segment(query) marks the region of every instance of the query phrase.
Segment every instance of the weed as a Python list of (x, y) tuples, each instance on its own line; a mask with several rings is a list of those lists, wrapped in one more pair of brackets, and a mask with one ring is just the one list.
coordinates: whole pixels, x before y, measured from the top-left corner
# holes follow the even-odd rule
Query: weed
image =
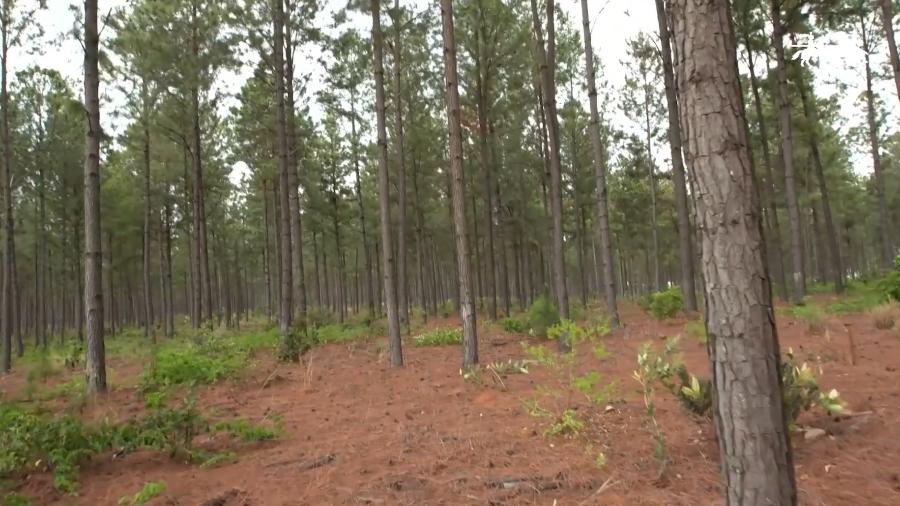
[(529, 310), (529, 324), (533, 335), (540, 337), (548, 337), (547, 333), (549, 329), (560, 321), (559, 313), (556, 307), (550, 299), (548, 295), (542, 295), (535, 300)]
[(894, 258), (894, 269), (886, 274), (877, 284), (879, 290), (885, 299), (900, 302), (900, 254)]
[(509, 359), (504, 362), (495, 362), (488, 364), (486, 368), (500, 375), (521, 374), (528, 374), (528, 362), (521, 360), (515, 360)]
[(826, 393), (821, 391), (818, 382), (818, 374), (805, 363), (798, 365), (795, 360), (792, 350), (789, 350), (781, 365), (783, 404), (789, 418), (792, 422), (796, 421), (801, 412), (809, 410), (814, 406), (818, 406), (830, 414), (844, 412), (844, 403), (840, 397), (838, 391), (833, 389)]
[(579, 419), (574, 409), (565, 409), (559, 418), (545, 430), (545, 435), (550, 437), (561, 436), (576, 436), (584, 430), (584, 423)]
[(200, 469), (211, 469), (216, 468), (222, 465), (232, 463), (237, 461), (237, 455), (231, 451), (227, 451), (223, 452), (215, 453), (205, 457), (200, 465)]
[(261, 425), (254, 425), (245, 419), (236, 419), (217, 423), (213, 427), (213, 431), (217, 432), (221, 431), (226, 432), (231, 436), (239, 439), (245, 442), (258, 442), (272, 440), (278, 438), (282, 430), (281, 424), (276, 420), (276, 427), (269, 427)]
[(651, 294), (647, 302), (647, 311), (656, 319), (661, 320), (674, 317), (683, 307), (683, 298), (681, 290), (676, 285), (665, 290)]
[(462, 343), (462, 330), (459, 328), (440, 328), (413, 337), (413, 344), (416, 346), (433, 346), (454, 345)]
[(146, 483), (141, 490), (132, 496), (125, 496), (119, 499), (118, 504), (128, 506), (140, 506), (145, 504), (165, 491), (166, 487), (165, 482), (155, 482), (151, 481)]
[(644, 345), (639, 352), (637, 358), (638, 369), (634, 371), (634, 378), (641, 386), (641, 392), (645, 407), (645, 412), (652, 441), (654, 455), (659, 465), (659, 477), (664, 474), (669, 461), (664, 434), (655, 416), (654, 389), (653, 385), (663, 375), (669, 374), (669, 364), (663, 357), (654, 355), (649, 345)]
[(706, 331), (705, 322), (698, 320), (686, 322), (684, 329), (685, 333), (695, 339), (702, 344), (707, 344), (708, 338)]
[(888, 330), (894, 327), (898, 318), (900, 318), (900, 306), (896, 303), (888, 303), (877, 306), (870, 311), (874, 325), (877, 329), (884, 330)]
[(602, 383), (602, 377), (599, 372), (592, 371), (583, 375), (575, 377), (572, 381), (572, 386), (577, 390), (582, 393), (593, 403), (597, 405), (602, 405), (607, 403), (618, 391), (618, 385), (615, 381), (605, 384)]
[(530, 360), (542, 365), (555, 369), (559, 367), (559, 355), (550, 351), (543, 345), (529, 345), (525, 343), (522, 343), (523, 351)]
[(502, 322), (503, 329), (508, 332), (515, 333), (523, 333), (527, 332), (527, 324), (517, 318), (507, 317)]

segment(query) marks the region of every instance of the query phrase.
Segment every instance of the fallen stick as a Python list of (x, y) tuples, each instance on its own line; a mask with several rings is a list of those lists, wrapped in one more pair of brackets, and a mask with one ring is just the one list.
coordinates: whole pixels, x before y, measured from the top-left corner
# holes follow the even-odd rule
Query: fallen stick
[(578, 506), (586, 506), (592, 500), (603, 493), (606, 490), (614, 486), (619, 483), (616, 481), (612, 481), (615, 475), (611, 475), (597, 490), (584, 500), (579, 503)]

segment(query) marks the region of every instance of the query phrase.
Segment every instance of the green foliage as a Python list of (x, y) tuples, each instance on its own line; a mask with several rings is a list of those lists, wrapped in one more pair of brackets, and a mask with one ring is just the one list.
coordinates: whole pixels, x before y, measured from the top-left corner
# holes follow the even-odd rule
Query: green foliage
[(645, 414), (647, 418), (647, 423), (653, 445), (653, 452), (659, 466), (659, 476), (663, 475), (669, 463), (669, 459), (666, 444), (665, 436), (655, 415), (654, 390), (654, 385), (662, 376), (670, 373), (669, 363), (662, 357), (654, 354), (650, 345), (644, 345), (640, 350), (637, 357), (638, 369), (634, 371), (633, 377), (641, 386), (641, 392), (645, 407)]
[(500, 375), (521, 374), (528, 374), (528, 361), (508, 359), (507, 361), (499, 361), (488, 364), (486, 368)]
[(844, 412), (844, 403), (837, 391), (833, 389), (826, 393), (821, 391), (818, 382), (818, 376), (814, 370), (804, 363), (798, 365), (791, 350), (789, 350), (781, 364), (782, 388), (784, 408), (789, 418), (792, 422), (798, 418), (801, 412), (809, 410), (816, 405), (830, 414)]
[(900, 302), (900, 254), (894, 260), (894, 269), (886, 274), (877, 284), (878, 288), (885, 299)]
[(548, 337), (548, 330), (553, 326), (560, 322), (560, 318), (557, 308), (548, 295), (543, 295), (535, 299), (529, 310), (529, 324), (534, 335), (540, 337)]
[(213, 431), (219, 432), (220, 431), (226, 432), (233, 437), (241, 440), (245, 442), (258, 442), (276, 439), (279, 437), (283, 429), (280, 420), (275, 420), (276, 423), (274, 427), (269, 427), (261, 425), (255, 425), (244, 419), (235, 419), (216, 423), (213, 427)]
[(703, 321), (697, 320), (686, 322), (684, 329), (686, 334), (692, 337), (702, 344), (706, 344), (708, 340), (705, 324)]
[(323, 343), (342, 342), (361, 339), (372, 335), (372, 326), (375, 322), (370, 323), (354, 324), (353, 323), (333, 324), (320, 327), (317, 329), (319, 342)]
[(581, 433), (584, 429), (584, 422), (579, 419), (575, 410), (571, 409), (566, 409), (557, 420), (552, 423), (545, 431), (545, 435), (550, 437), (563, 436), (575, 436)]
[(23, 495), (13, 492), (9, 492), (0, 497), (0, 506), (32, 506), (32, 501), (27, 497)]
[(515, 333), (525, 333), (528, 329), (528, 325), (524, 322), (516, 318), (510, 317), (506, 317), (502, 322), (503, 329), (508, 332)]
[(662, 291), (653, 293), (649, 297), (647, 304), (647, 311), (656, 319), (661, 320), (674, 317), (677, 313), (683, 309), (683, 297), (680, 287), (674, 286)]
[(879, 305), (884, 302), (885, 296), (878, 283), (858, 281), (853, 280), (847, 283), (845, 294), (837, 300), (826, 305), (825, 312), (829, 314), (836, 314), (840, 315), (845, 314), (860, 313)]
[(459, 328), (439, 328), (413, 337), (413, 344), (416, 346), (433, 346), (456, 345), (462, 343), (462, 330)]
[(449, 318), (455, 311), (454, 303), (450, 301), (446, 301), (441, 303), (438, 307), (438, 313), (444, 318)]
[(618, 385), (615, 381), (605, 384), (602, 381), (602, 375), (594, 370), (583, 375), (575, 377), (572, 382), (572, 386), (577, 390), (585, 395), (589, 400), (595, 404), (600, 405), (606, 404), (618, 391)]
[(219, 467), (222, 465), (235, 462), (237, 459), (237, 455), (231, 451), (226, 451), (224, 452), (215, 453), (207, 457), (201, 462), (200, 467), (202, 469), (211, 469)]
[(128, 506), (142, 506), (165, 491), (166, 487), (165, 482), (155, 482), (151, 481), (146, 483), (141, 490), (136, 493), (132, 496), (125, 496), (119, 499), (118, 504)]
[(792, 311), (794, 316), (807, 322), (810, 334), (817, 335), (822, 334), (825, 329), (825, 313), (824, 309), (816, 305), (810, 304), (801, 304), (793, 306)]

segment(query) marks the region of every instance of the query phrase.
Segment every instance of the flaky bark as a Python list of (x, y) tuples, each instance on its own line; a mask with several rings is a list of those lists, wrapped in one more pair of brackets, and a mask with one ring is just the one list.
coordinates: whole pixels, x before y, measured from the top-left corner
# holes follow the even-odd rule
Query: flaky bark
[(743, 112), (732, 24), (727, 0), (673, 0), (672, 7), (676, 75), (682, 129), (686, 134), (686, 155), (693, 172), (697, 192), (691, 192), (697, 211), (706, 305), (706, 322), (713, 373), (715, 422), (720, 449), (720, 460), (728, 505), (797, 505), (790, 440), (781, 396), (779, 347), (766, 265), (757, 188), (751, 161), (749, 138)]
[(449, 131), (450, 177), (452, 215), (453, 219), (459, 287), (459, 309), (463, 327), (463, 367), (471, 367), (478, 363), (478, 348), (476, 320), (471, 290), (471, 276), (468, 253), (468, 244), (466, 232), (463, 156), (462, 135), (460, 121), (460, 101), (458, 87), (458, 76), (452, 0), (441, 0), (441, 13), (443, 32), (443, 49), (445, 97)]
[(102, 278), (102, 261), (100, 215), (100, 135), (99, 67), (98, 63), (99, 47), (97, 0), (84, 0), (84, 81), (85, 105), (87, 109), (86, 140), (86, 149), (84, 171), (85, 265), (85, 308), (87, 325), (85, 371), (87, 394), (105, 393), (107, 389), (105, 359)]
[(581, 0), (582, 17), (586, 67), (586, 78), (590, 109), (590, 119), (589, 128), (592, 150), (595, 179), (597, 216), (596, 223), (597, 233), (600, 243), (600, 255), (602, 274), (602, 281), (608, 316), (613, 327), (620, 325), (617, 307), (615, 279), (613, 265), (612, 234), (609, 224), (609, 216), (606, 177), (607, 171), (605, 153), (600, 132), (600, 122), (598, 106), (596, 83), (596, 74), (594, 66), (594, 58), (589, 23), (587, 0)]
[(381, 258), (383, 266), (383, 289), (388, 323), (389, 339), (389, 353), (392, 367), (399, 367), (403, 365), (396, 287), (396, 278), (393, 251), (393, 240), (391, 228), (390, 193), (387, 142), (385, 119), (385, 100), (383, 51), (383, 36), (380, 17), (380, 0), (372, 0), (373, 68), (376, 100), (375, 104), (377, 124), (377, 142), (379, 177), (379, 196), (381, 235)]

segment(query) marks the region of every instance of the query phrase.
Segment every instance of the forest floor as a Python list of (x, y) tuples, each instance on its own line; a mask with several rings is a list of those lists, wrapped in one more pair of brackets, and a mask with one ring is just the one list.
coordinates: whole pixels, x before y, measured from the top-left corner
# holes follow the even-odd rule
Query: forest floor
[[(198, 409), (219, 417), (240, 417), (255, 423), (278, 418), (283, 426), (277, 439), (233, 445), (237, 458), (212, 469), (203, 469), (148, 450), (121, 455), (100, 454), (80, 466), (78, 495), (66, 495), (54, 489), (52, 475), (43, 471), (23, 476), (17, 491), (35, 504), (116, 505), (151, 481), (165, 483), (165, 489), (146, 504), (156, 505), (610, 505), (714, 505), (723, 504), (713, 423), (686, 412), (667, 391), (656, 392), (657, 413), (670, 462), (661, 478), (638, 385), (632, 376), (639, 347), (650, 341), (660, 348), (666, 336), (684, 335), (679, 343), (686, 366), (700, 376), (709, 377), (705, 346), (686, 332), (687, 316), (657, 322), (632, 303), (622, 308), (624, 326), (603, 339), (609, 355), (602, 359), (579, 352), (577, 371), (599, 371), (603, 381), (615, 384), (608, 401), (597, 404), (565, 390), (561, 371), (532, 364), (528, 374), (484, 375), (480, 383), (461, 378), (459, 347), (405, 347), (403, 369), (389, 368), (384, 351), (384, 338), (365, 338), (312, 348), (298, 364), (278, 364), (270, 349), (256, 351), (252, 365), (238, 377), (195, 389)], [(797, 359), (820, 369), (822, 390), (838, 389), (852, 416), (832, 417), (815, 409), (800, 416), (798, 426), (822, 428), (828, 434), (808, 440), (801, 431), (793, 436), (799, 500), (804, 505), (900, 505), (900, 387), (896, 369), (900, 364), (900, 332), (877, 329), (868, 313), (798, 317), (788, 308), (779, 308), (777, 321), (782, 348), (791, 348)], [(121, 419), (143, 413), (146, 403), (137, 387), (146, 359), (113, 355), (110, 361), (114, 388), (105, 398), (80, 406), (80, 417), (87, 420)], [(537, 339), (504, 331), (499, 325), (481, 324), (480, 341), (481, 363), (524, 358), (522, 342), (537, 343)], [(524, 406), (548, 393), (563, 407), (572, 407), (584, 426), (568, 436), (545, 436), (550, 420), (530, 413)], [(0, 378), (0, 388), (13, 402), (27, 387), (24, 371)], [(453, 319), (429, 321), (433, 328), (457, 325)], [(52, 385), (66, 384), (68, 375), (47, 380)], [(66, 400), (58, 400), (51, 409), (66, 410)], [(554, 413), (552, 400), (542, 405)], [(215, 440), (197, 442), (215, 447)], [(601, 451), (606, 462), (596, 462)]]

